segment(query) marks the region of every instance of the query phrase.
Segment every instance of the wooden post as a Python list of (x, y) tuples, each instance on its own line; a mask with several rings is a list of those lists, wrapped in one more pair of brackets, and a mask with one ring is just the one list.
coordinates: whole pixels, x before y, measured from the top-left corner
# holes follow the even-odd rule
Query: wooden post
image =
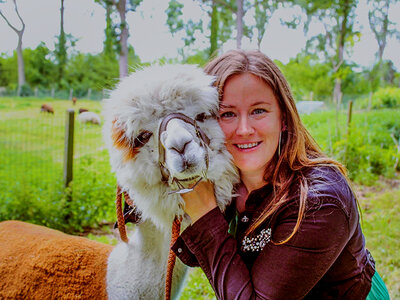
[(67, 189), (70, 185), (73, 178), (73, 149), (74, 127), (74, 110), (69, 108), (66, 112), (66, 126), (65, 137), (64, 160), (64, 186), (66, 189), (66, 202), (63, 208), (64, 214), (64, 219), (67, 223), (71, 216), (70, 208), (70, 204), (72, 201), (72, 193), (71, 189)]
[(72, 100), (73, 94), (73, 89), (72, 88), (70, 89), (69, 100)]
[(92, 92), (91, 88), (88, 89), (87, 97), (90, 101), (91, 98), (91, 90)]
[(368, 101), (368, 106), (367, 110), (370, 111), (371, 111), (372, 101), (372, 95), (373, 95), (372, 91), (370, 91)]
[(72, 180), (73, 178), (73, 149), (74, 127), (74, 110), (72, 109), (68, 109), (66, 113), (66, 126), (65, 137), (64, 160), (64, 184), (65, 188), (67, 188)]
[(347, 162), (348, 144), (349, 144), (350, 136), (351, 123), (352, 115), (352, 106), (353, 102), (354, 101), (350, 100), (348, 106), (347, 126), (347, 138), (345, 146), (344, 161), (345, 165)]
[(55, 96), (55, 90), (53, 87), (51, 90), (51, 98), (54, 98)]
[(352, 110), (353, 102), (354, 101), (350, 100), (348, 106), (348, 110), (347, 127), (347, 136), (351, 135), (350, 134), (350, 128), (352, 116)]

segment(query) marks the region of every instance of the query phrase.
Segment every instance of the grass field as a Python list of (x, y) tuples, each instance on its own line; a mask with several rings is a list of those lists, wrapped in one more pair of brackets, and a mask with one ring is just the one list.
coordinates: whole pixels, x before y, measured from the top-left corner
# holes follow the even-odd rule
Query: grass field
[[(76, 233), (88, 228), (95, 228), (115, 220), (114, 209), (115, 177), (110, 171), (107, 151), (104, 149), (100, 126), (75, 124), (74, 180), (71, 189), (73, 202), (68, 205), (63, 186), (63, 162), (66, 109), (84, 107), (96, 112), (101, 112), (101, 102), (79, 100), (75, 107), (68, 101), (45, 99), (22, 99), (0, 98), (0, 220), (11, 219), (20, 219)], [(377, 268), (388, 286), (392, 299), (400, 299), (400, 194), (398, 173), (399, 167), (395, 168), (396, 160), (400, 157), (394, 141), (400, 139), (400, 110), (383, 110), (368, 112), (357, 112), (353, 114), (353, 119), (349, 135), (346, 123), (347, 119), (345, 111), (339, 117), (339, 126), (337, 131), (335, 113), (331, 111), (302, 116), (304, 123), (325, 152), (346, 164), (349, 169), (349, 174), (356, 186), (363, 215), (362, 224), (367, 244), (377, 262)], [(201, 270), (195, 269), (191, 271), (188, 282), (181, 299), (214, 299), (212, 291)], [(55, 109), (55, 115), (40, 113), (41, 103), (50, 103)], [(98, 239), (104, 242), (110, 242), (107, 237), (90, 234), (89, 238)], [(64, 223), (66, 214), (69, 216), (68, 223)]]

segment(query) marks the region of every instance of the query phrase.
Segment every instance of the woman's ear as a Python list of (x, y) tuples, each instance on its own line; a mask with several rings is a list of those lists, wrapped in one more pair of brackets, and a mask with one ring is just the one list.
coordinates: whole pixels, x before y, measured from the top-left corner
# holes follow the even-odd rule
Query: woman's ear
[(283, 132), (287, 131), (287, 129), (288, 129), (285, 121), (283, 120), (282, 119), (281, 128), (282, 133)]

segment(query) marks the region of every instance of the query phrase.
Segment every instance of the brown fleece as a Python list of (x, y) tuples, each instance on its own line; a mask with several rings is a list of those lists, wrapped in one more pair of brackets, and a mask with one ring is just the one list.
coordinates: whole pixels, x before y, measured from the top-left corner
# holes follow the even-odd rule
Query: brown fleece
[(93, 241), (86, 238), (68, 235), (58, 231), (44, 227), (18, 221), (6, 221), (0, 223), (0, 299), (107, 299), (106, 290), (106, 278), (107, 260), (112, 246)]

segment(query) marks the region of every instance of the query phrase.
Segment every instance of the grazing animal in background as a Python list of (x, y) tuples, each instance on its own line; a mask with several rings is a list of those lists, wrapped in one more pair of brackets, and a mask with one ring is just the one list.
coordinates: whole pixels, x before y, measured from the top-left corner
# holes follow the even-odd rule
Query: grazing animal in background
[(87, 112), (83, 112), (78, 115), (78, 120), (82, 123), (90, 123), (100, 125), (101, 122), (100, 117), (99, 115), (93, 112), (85, 111)]
[[(103, 114), (104, 118), (103, 135), (109, 151), (112, 169), (116, 175), (120, 192), (128, 195), (134, 201), (140, 220), (128, 242), (121, 242), (113, 248), (109, 246), (56, 232), (47, 228), (16, 221), (0, 222), (0, 298), (49, 298), (106, 299), (105, 295), (110, 299), (161, 299), (165, 296), (164, 287), (172, 224), (176, 218), (181, 220), (183, 230), (191, 223), (183, 208), (184, 202), (179, 193), (191, 187), (199, 181), (207, 179), (214, 182), (217, 203), (222, 211), (231, 200), (233, 186), (238, 180), (237, 172), (224, 145), (224, 136), (215, 117), (218, 107), (218, 93), (212, 85), (213, 77), (207, 75), (198, 67), (191, 65), (165, 65), (148, 67), (138, 71), (123, 79), (117, 87), (104, 102)], [(173, 272), (172, 289), (172, 298), (176, 300), (182, 287), (188, 269), (183, 263), (177, 261)], [(92, 296), (96, 291), (99, 296)]]
[(73, 105), (75, 105), (77, 101), (77, 98), (75, 97), (72, 98)]
[(81, 114), (83, 112), (87, 112), (90, 110), (83, 108), (79, 108), (79, 114)]
[(54, 110), (52, 106), (48, 104), (42, 104), (40, 112), (45, 112), (49, 113), (54, 114)]

